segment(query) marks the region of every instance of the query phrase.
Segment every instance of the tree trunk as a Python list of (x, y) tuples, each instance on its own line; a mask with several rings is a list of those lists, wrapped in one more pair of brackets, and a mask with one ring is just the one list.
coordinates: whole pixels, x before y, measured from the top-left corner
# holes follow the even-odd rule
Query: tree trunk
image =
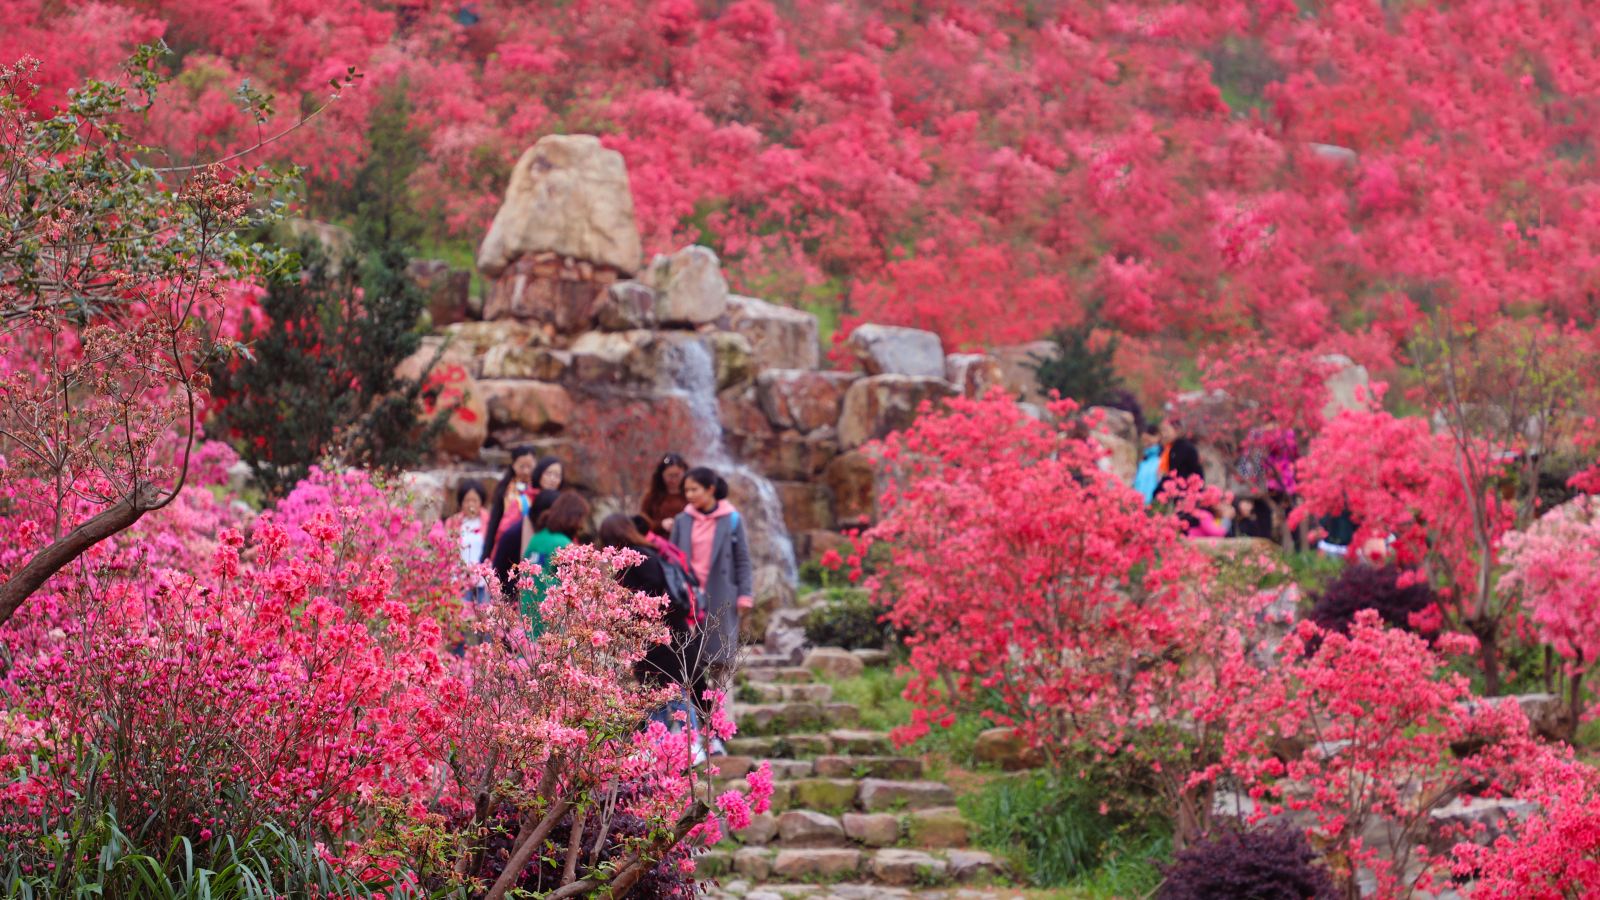
[(124, 498), (37, 553), (0, 586), (0, 626), (8, 621), (28, 598), (50, 578), (96, 544), (130, 527), (140, 519), (146, 509)]
[[(659, 861), (659, 857), (682, 841), (688, 832), (705, 820), (711, 809), (703, 802), (697, 801), (682, 815), (670, 833), (654, 841), (644, 852), (635, 851), (617, 868), (617, 875), (604, 895), (605, 900), (620, 900), (628, 895), (636, 883)], [(605, 886), (605, 882), (591, 877), (565, 885), (549, 895), (546, 900), (562, 900), (587, 894)]]
[(1475, 629), (1480, 643), (1479, 652), (1480, 662), (1485, 678), (1485, 695), (1492, 697), (1499, 696), (1502, 689), (1498, 655), (1497, 628), (1491, 623), (1487, 628)]
[(527, 830), (531, 821), (524, 826), (524, 836), (519, 839), (516, 851), (511, 855), (497, 880), (484, 896), (484, 900), (500, 900), (515, 886), (522, 871), (545, 838), (570, 807), (567, 801), (558, 801), (531, 831)]

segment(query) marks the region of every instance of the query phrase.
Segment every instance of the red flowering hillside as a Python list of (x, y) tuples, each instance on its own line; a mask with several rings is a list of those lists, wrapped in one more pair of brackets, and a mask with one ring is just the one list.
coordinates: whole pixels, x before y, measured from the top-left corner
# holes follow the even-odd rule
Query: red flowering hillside
[(863, 318), (931, 326), (955, 343), (1023, 341), (1091, 312), (1133, 337), (1123, 352), (1260, 328), (1292, 346), (1341, 348), (1380, 364), (1426, 311), (1444, 306), (1472, 319), (1500, 310), (1544, 309), (1587, 321), (1593, 314), (1600, 222), (1593, 199), (1599, 39), (1579, 4), (1551, 0), (1514, 5), (1481, 0), (1445, 4), (1088, 2), (798, 3), (590, 0), (531, 10), (515, 0), (331, 4), (280, 0), (245, 5), (204, 0), (19, 1), (0, 11), (0, 59), (33, 53), (47, 62), (42, 103), (53, 103), (84, 74), (109, 69), (138, 41), (165, 38), (185, 92), (150, 137), (181, 155), (253, 140), (257, 127), (230, 104), (241, 78), (279, 93), (276, 117), (288, 121), (349, 65), (365, 73), (365, 86), (295, 137), (293, 157), (320, 179), (338, 181), (362, 161), (364, 122), (384, 87), (407, 86), (428, 154), (414, 184), (441, 230), (476, 240), (517, 153), (549, 131), (596, 131), (627, 157), (649, 250), (700, 240), (730, 259), (738, 284), (769, 296), (829, 303)]

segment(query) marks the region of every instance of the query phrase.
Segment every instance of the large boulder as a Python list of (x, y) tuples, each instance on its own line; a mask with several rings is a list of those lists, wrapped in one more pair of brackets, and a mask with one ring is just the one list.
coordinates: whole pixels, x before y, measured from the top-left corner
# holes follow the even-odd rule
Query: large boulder
[(716, 331), (706, 336), (712, 356), (717, 390), (721, 391), (749, 381), (754, 374), (756, 366), (750, 341), (743, 335), (736, 332)]
[(826, 467), (823, 478), (830, 499), (833, 521), (839, 527), (864, 525), (876, 520), (876, 503), (879, 495), (878, 470), (875, 460), (865, 452), (853, 451), (836, 456)]
[(595, 326), (602, 301), (610, 285), (616, 282), (619, 273), (609, 268), (597, 266), (584, 260), (547, 251), (542, 251), (517, 258), (493, 283), (483, 309), (484, 318), (492, 320), (506, 317), (538, 321), (563, 334), (576, 334)]
[(471, 275), (469, 271), (452, 268), (447, 262), (440, 260), (412, 260), (407, 266), (407, 272), (426, 298), (429, 317), (434, 328), (438, 329), (468, 318), (471, 281)]
[(1123, 482), (1131, 485), (1138, 465), (1138, 438), (1132, 414), (1124, 410), (1105, 407), (1092, 407), (1086, 412), (1100, 415), (1098, 423), (1091, 433), (1092, 438), (1106, 450), (1103, 466)]
[(858, 377), (852, 373), (791, 369), (767, 369), (757, 377), (757, 396), (763, 411), (775, 427), (808, 432), (837, 424), (846, 388)]
[(660, 323), (696, 326), (714, 321), (726, 312), (729, 293), (718, 258), (713, 251), (702, 246), (694, 245), (683, 248), (671, 255), (657, 255), (640, 278), (641, 282), (657, 290), (654, 315)]
[(892, 374), (873, 376), (854, 382), (846, 392), (837, 428), (840, 448), (848, 450), (908, 427), (915, 419), (922, 401), (940, 401), (954, 395), (954, 389), (941, 377), (925, 377)]
[(1324, 417), (1330, 419), (1342, 411), (1361, 409), (1363, 404), (1357, 399), (1358, 388), (1363, 392), (1371, 385), (1367, 369), (1343, 355), (1333, 354), (1321, 358), (1321, 362), (1329, 365), (1334, 370), (1325, 382), (1329, 392), (1329, 398), (1323, 410)]
[(734, 295), (727, 298), (727, 327), (744, 335), (751, 341), (755, 358), (765, 367), (777, 369), (815, 369), (821, 363), (817, 319), (809, 313), (773, 304), (759, 299)]
[(531, 346), (508, 343), (491, 347), (481, 359), (481, 377), (488, 379), (533, 379), (543, 381), (561, 381), (572, 364), (572, 356), (570, 352), (542, 346)]
[(654, 385), (660, 376), (661, 350), (656, 332), (643, 329), (623, 332), (588, 332), (579, 336), (570, 346), (572, 376), (582, 385), (636, 383), (642, 385)]
[(586, 135), (547, 135), (526, 151), (514, 166), (503, 203), (479, 249), (477, 265), (490, 278), (500, 278), (517, 258), (542, 251), (606, 266), (628, 275), (637, 271), (643, 258), (627, 170), (621, 153), (604, 148), (597, 137)]
[(735, 435), (725, 431), (725, 443), (732, 452), (771, 478), (800, 481), (817, 477), (838, 454), (838, 444), (832, 427), (824, 427), (808, 434), (787, 430), (779, 432), (763, 431)]
[(873, 324), (858, 326), (850, 335), (844, 345), (868, 375), (900, 375), (943, 379), (946, 375), (945, 356), (940, 338), (932, 332), (911, 328)]
[(1042, 403), (1048, 398), (1039, 390), (1036, 375), (1033, 368), (1041, 358), (1048, 359), (1057, 352), (1057, 347), (1052, 341), (1042, 340), (1029, 343), (999, 347), (991, 351), (1000, 368), (1005, 389), (1014, 396), (1031, 403)]
[(611, 284), (599, 301), (597, 312), (597, 323), (600, 328), (610, 331), (621, 331), (654, 328), (656, 324), (656, 291), (650, 287), (637, 281), (627, 280)]
[(497, 427), (511, 427), (529, 436), (559, 432), (572, 420), (574, 407), (571, 397), (563, 386), (538, 381), (499, 379), (479, 382), (487, 403), (491, 424)]
[(567, 478), (592, 495), (618, 498), (630, 513), (635, 511), (649, 485), (650, 477), (663, 452), (676, 451), (692, 454), (698, 438), (698, 422), (693, 408), (682, 395), (619, 389), (596, 383), (569, 384), (574, 405), (572, 419), (562, 433), (570, 443)]
[(549, 341), (546, 333), (537, 326), (528, 323), (511, 320), (461, 322), (445, 328), (445, 336), (449, 343), (451, 352), (458, 352), (467, 357), (480, 358), (497, 346), (533, 347), (546, 345)]
[(989, 728), (980, 733), (974, 745), (974, 756), (979, 762), (994, 765), (1006, 771), (1014, 771), (1039, 767), (1043, 764), (1043, 756), (1037, 749), (1030, 746), (1022, 735), (1015, 729), (1007, 727)]
[(1004, 372), (998, 360), (986, 354), (962, 353), (946, 356), (945, 377), (962, 396), (972, 399), (983, 397), (993, 386), (1005, 387)]
[(425, 338), (420, 348), (396, 367), (395, 374), (400, 378), (415, 381), (425, 379), (426, 388), (421, 401), (421, 414), (426, 422), (440, 415), (449, 415), (438, 439), (438, 450), (464, 460), (476, 459), (488, 435), (489, 419), (485, 395), (471, 371), (472, 361), (463, 351), (437, 337)]
[(812, 531), (823, 530), (831, 525), (831, 510), (826, 491), (821, 486), (806, 482), (779, 481), (772, 484), (781, 502), (786, 530), (792, 535)]

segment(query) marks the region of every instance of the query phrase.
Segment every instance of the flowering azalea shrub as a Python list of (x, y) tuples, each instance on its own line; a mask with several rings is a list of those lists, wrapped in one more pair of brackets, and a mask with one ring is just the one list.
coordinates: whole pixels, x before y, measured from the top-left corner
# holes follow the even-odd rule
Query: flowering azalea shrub
[[(1305, 621), (1280, 646), (1281, 664), (1262, 673), (1250, 690), (1234, 698), (1226, 715), (1229, 723), (1221, 762), (1199, 777), (1223, 777), (1242, 786), (1256, 808), (1247, 819), (1284, 818), (1303, 827), (1332, 870), (1345, 895), (1354, 897), (1360, 872), (1369, 872), (1381, 897), (1401, 897), (1437, 886), (1446, 858), (1427, 849), (1433, 811), (1455, 799), (1508, 793), (1518, 782), (1524, 761), (1535, 754), (1526, 719), (1516, 703), (1477, 703), (1464, 676), (1447, 672), (1444, 660), (1418, 635), (1384, 626), (1375, 610), (1362, 610), (1345, 633), (1324, 631)], [(1448, 634), (1438, 641), (1447, 652), (1470, 651), (1470, 638)]]
[[(142, 570), (140, 579), (104, 578), (73, 585), (58, 595), (59, 617), (7, 672), (8, 726), (1, 741), (10, 760), (38, 759), (37, 767), (8, 788), (32, 814), (75, 815), (74, 802), (106, 804), (137, 829), (129, 836), (148, 846), (164, 847), (179, 836), (203, 846), (226, 834), (242, 835), (267, 822), (342, 836), (373, 813), (379, 796), (418, 801), (429, 784), (443, 721), (429, 688), (446, 677), (439, 630), (426, 601), (445, 602), (447, 597), (397, 599), (383, 556), (343, 552), (354, 547), (329, 515), (308, 523), (309, 541), (297, 542), (271, 517), (257, 523), (249, 542), (235, 529), (222, 529), (212, 563), (196, 570)], [(29, 817), (7, 829), (19, 853), (51, 853), (25, 839), (37, 823)]]
[(607, 0), (532, 10), (515, 0), (366, 2), (318, 6), (295, 1), (138, 0), (89, 4), (18, 0), (0, 9), (0, 60), (31, 51), (48, 60), (37, 103), (56, 104), (83, 75), (112, 68), (131, 44), (161, 37), (180, 52), (169, 63), (186, 84), (186, 103), (153, 116), (147, 141), (182, 159), (251, 140), (258, 123), (232, 106), (234, 88), (246, 78), (283, 96), (264, 127), (285, 127), (348, 66), (359, 67), (367, 83), (294, 136), (281, 154), (335, 184), (358, 170), (371, 150), (363, 138), (385, 89), (408, 82), (426, 151), (412, 185), (447, 230), (473, 238), (487, 223), (512, 162), (539, 134), (596, 131), (628, 160), (646, 249), (665, 252), (693, 239), (711, 245), (732, 262), (736, 287), (831, 302), (868, 320), (931, 325), (953, 344), (1033, 340), (1092, 311), (1158, 360), (1195, 335), (1230, 337), (1257, 326), (1293, 347), (1343, 349), (1369, 365), (1389, 359), (1430, 304), (1447, 304), (1469, 321), (1524, 302), (1568, 317), (1588, 311), (1600, 228), (1583, 210), (1597, 161), (1569, 148), (1593, 126), (1597, 47), (1577, 5), (1557, 0), (1518, 7), (1482, 0), (1446, 5), (1321, 4), (1063, 3), (1035, 6), (985, 0), (929, 3)]
[[(1493, 693), (1500, 683), (1499, 646), (1514, 617), (1514, 607), (1504, 596), (1480, 589), (1495, 563), (1499, 537), (1514, 527), (1513, 510), (1509, 504), (1485, 502), (1478, 509), (1495, 512), (1479, 533), (1468, 497), (1469, 489), (1498, 490), (1492, 483), (1469, 487), (1462, 477), (1457, 447), (1447, 435), (1431, 433), (1427, 420), (1370, 409), (1343, 411), (1330, 422), (1297, 467), (1302, 502), (1291, 515), (1291, 522), (1348, 513), (1358, 525), (1351, 547), (1392, 540), (1393, 552), (1399, 565), (1417, 570), (1404, 576), (1438, 584), (1437, 604), (1442, 626), (1477, 638), (1479, 662)], [(1493, 460), (1478, 460), (1479, 469), (1493, 469)]]
[(1527, 805), (1502, 825), (1506, 832), (1487, 844), (1463, 841), (1454, 848), (1456, 875), (1463, 879), (1473, 879), (1472, 897), (1488, 900), (1562, 900), (1593, 897), (1600, 880), (1600, 770), (1573, 760), (1570, 753), (1544, 747), (1527, 761), (1528, 772), (1517, 796)]
[(894, 732), (898, 742), (910, 742), (985, 703), (982, 715), (996, 724), (1014, 726), (1054, 764), (1063, 765), (1077, 753), (1130, 754), (1145, 761), (1159, 792), (1171, 806), (1182, 838), (1198, 837), (1210, 815), (1209, 787), (1187, 778), (1219, 749), (1225, 696), (1249, 680), (1256, 595), (1207, 590), (1208, 562), (1179, 538), (1176, 518), (1148, 514), (1139, 496), (1097, 468), (1098, 445), (1074, 435), (1070, 403), (1056, 404), (1052, 421), (1035, 420), (999, 393), (982, 400), (950, 400), (947, 414), (924, 413), (906, 433), (888, 438), (882, 452), (899, 484), (884, 494), (882, 520), (867, 536), (887, 544), (887, 564), (867, 584), (892, 624), (906, 634), (911, 676), (904, 696), (915, 704), (912, 722)]
[[(376, 882), (429, 891), (466, 883), (500, 897), (544, 862), (495, 854), (493, 842), (529, 836), (555, 808), (569, 818), (574, 851), (561, 883), (594, 886), (601, 870), (630, 879), (646, 878), (664, 858), (689, 873), (688, 854), (765, 809), (772, 790), (770, 769), (756, 769), (744, 791), (707, 796), (710, 772), (693, 767), (684, 738), (640, 725), (661, 696), (632, 685), (631, 665), (662, 637), (661, 599), (633, 594), (616, 584), (616, 571), (634, 561), (628, 554), (577, 548), (559, 559), (560, 586), (550, 591), (542, 611), (553, 627), (535, 641), (515, 610), (465, 608), (459, 598), (470, 578), (437, 524), (419, 523), (405, 496), (382, 490), (361, 474), (317, 472), (244, 532), (234, 510), (198, 488), (120, 537), (92, 547), (77, 578), (61, 576), (0, 633), (7, 650), (0, 729), (5, 781), (0, 786), (0, 838), (24, 875), (74, 871), (93, 864), (102, 846), (58, 844), (47, 836), (110, 812), (128, 837), (119, 854), (189, 841), (200, 863), (226, 851), (227, 842), (267, 828), (317, 836), (326, 864)], [(586, 816), (591, 835), (619, 826), (587, 859), (576, 854)], [(463, 655), (448, 652), (463, 634), (477, 637)], [(731, 737), (732, 723), (715, 715), (710, 727)]]
[(1502, 557), (1508, 568), (1499, 580), (1501, 590), (1519, 592), (1541, 641), (1550, 646), (1568, 663), (1569, 700), (1574, 712), (1580, 712), (1582, 680), (1600, 658), (1600, 504), (1593, 495), (1583, 495), (1535, 520), (1527, 529), (1504, 535)]

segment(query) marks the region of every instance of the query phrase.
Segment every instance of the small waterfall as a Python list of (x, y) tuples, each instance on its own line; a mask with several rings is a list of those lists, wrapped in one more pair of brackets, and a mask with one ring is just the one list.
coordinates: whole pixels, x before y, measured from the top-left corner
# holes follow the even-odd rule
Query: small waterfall
[(726, 447), (720, 417), (714, 359), (704, 340), (693, 338), (673, 342), (663, 353), (662, 375), (670, 381), (661, 388), (683, 396), (695, 418), (696, 447), (683, 449), (692, 464), (704, 464), (716, 470), (728, 481), (751, 537), (752, 564), (758, 575), (763, 567), (775, 569), (790, 589), (797, 585), (798, 575), (793, 545), (786, 528), (781, 501), (771, 481), (750, 467), (732, 458)]

